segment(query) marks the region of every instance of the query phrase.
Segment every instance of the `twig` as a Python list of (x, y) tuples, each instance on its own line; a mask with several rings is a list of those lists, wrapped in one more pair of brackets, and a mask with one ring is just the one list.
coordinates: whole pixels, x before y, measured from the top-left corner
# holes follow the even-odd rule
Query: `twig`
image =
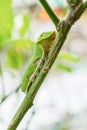
[[(65, 21), (62, 25), (62, 26), (61, 30), (60, 30), (58, 35), (55, 41), (55, 43), (52, 48), (49, 54), (48, 58), (39, 74), (36, 79), (35, 81), (30, 88), (30, 89), (26, 95), (20, 106), (15, 115), (10, 123), (8, 129), (6, 130), (16, 130), (17, 127), (21, 121), (25, 114), (33, 104), (33, 101), (43, 81), (48, 73), (48, 71), (49, 71), (57, 56), (60, 51), (60, 50), (64, 43), (71, 27), (72, 27), (72, 24), (69, 23), (74, 23), (76, 22), (79, 17), (80, 19), (81, 14), (84, 12), (87, 7), (87, 2), (86, 2), (79, 7), (81, 8), (77, 8), (77, 9), (74, 14), (73, 17), (73, 21), (72, 19), (72, 15), (68, 14), (70, 15), (65, 19)], [(75, 8), (76, 10), (77, 5)], [(71, 13), (73, 13), (72, 11)], [(79, 6), (79, 3), (78, 4)], [(74, 22), (71, 22), (72, 21)]]
[(50, 18), (53, 22), (55, 25), (56, 27), (60, 21), (60, 20), (53, 11), (49, 5), (46, 0), (39, 0), (42, 5), (46, 11)]

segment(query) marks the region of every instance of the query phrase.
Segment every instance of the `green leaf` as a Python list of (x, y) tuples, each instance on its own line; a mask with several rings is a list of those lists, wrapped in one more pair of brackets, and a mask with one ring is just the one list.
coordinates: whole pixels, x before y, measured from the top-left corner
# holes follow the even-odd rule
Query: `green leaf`
[(58, 64), (57, 67), (59, 70), (67, 71), (68, 72), (72, 72), (72, 68), (70, 66), (62, 64)]
[(23, 54), (23, 53), (28, 55), (29, 58), (29, 55), (32, 55), (34, 47), (35, 42), (32, 41), (28, 39), (17, 39), (19, 40), (15, 40), (11, 41), (11, 46), (13, 46), (13, 48), (18, 49), (20, 50), (22, 54)]
[(59, 56), (58, 58), (61, 58), (59, 59), (70, 61), (75, 62), (79, 62), (80, 61), (80, 57), (77, 56), (77, 55), (66, 52), (62, 52)]
[(20, 67), (23, 62), (24, 58), (22, 54), (21, 56), (21, 53), (18, 51), (14, 49), (10, 49), (7, 54), (7, 65), (12, 68), (17, 69)]
[(3, 0), (5, 1), (1, 0), (0, 1), (0, 49), (1, 49), (4, 43), (7, 39), (11, 37), (11, 33), (13, 26), (13, 11), (11, 6), (12, 2), (12, 0)]
[(25, 14), (23, 17), (23, 25), (20, 30), (20, 36), (23, 37), (24, 37), (26, 33), (29, 29), (30, 22), (29, 15)]
[(35, 43), (33, 41), (26, 39), (17, 39), (19, 40), (14, 40), (10, 42), (12, 43), (8, 43), (8, 49), (6, 57), (6, 61), (8, 66), (14, 69), (19, 69), (21, 66), (22, 68), (22, 66), (26, 61), (27, 60), (31, 57), (33, 50), (32, 52), (33, 48), (33, 47)]
[(22, 49), (27, 48), (25, 49), (33, 47), (35, 43), (35, 42), (32, 41), (28, 39), (18, 39), (16, 40), (12, 40), (11, 42), (11, 46), (13, 46), (13, 47)]

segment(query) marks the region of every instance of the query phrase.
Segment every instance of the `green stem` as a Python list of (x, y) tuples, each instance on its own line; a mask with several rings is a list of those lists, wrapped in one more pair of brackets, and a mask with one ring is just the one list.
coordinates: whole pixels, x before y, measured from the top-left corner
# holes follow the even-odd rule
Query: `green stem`
[[(87, 2), (86, 4), (85, 2), (86, 6), (85, 5), (81, 5), (81, 7), (80, 8), (76, 7), (76, 10), (73, 12), (75, 13), (73, 17), (72, 18), (71, 11), (68, 17), (66, 18), (62, 28), (61, 29), (52, 48), (48, 56), (48, 58), (39, 74), (36, 79), (35, 81), (30, 88), (29, 92), (26, 95), (19, 108), (12, 120), (7, 130), (16, 130), (17, 127), (23, 118), (25, 114), (33, 104), (33, 101), (43, 81), (48, 73), (48, 71), (49, 71), (57, 56), (61, 49), (61, 48), (63, 45), (65, 41), (71, 27), (72, 27), (71, 20), (72, 20), (74, 24), (79, 17), (80, 19), (81, 14), (84, 12), (87, 7)], [(80, 10), (80, 14), (79, 12)], [(76, 17), (77, 15), (77, 19)]]
[(60, 20), (53, 11), (49, 5), (46, 1), (47, 0), (39, 0), (42, 5), (46, 11), (50, 18), (53, 22), (55, 25), (56, 27), (60, 21)]

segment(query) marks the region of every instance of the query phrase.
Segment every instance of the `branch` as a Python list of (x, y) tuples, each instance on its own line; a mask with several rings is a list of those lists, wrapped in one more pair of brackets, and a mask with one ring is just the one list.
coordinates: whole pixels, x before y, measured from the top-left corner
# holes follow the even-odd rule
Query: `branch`
[(48, 56), (48, 58), (45, 63), (42, 69), (34, 82), (30, 88), (24, 99), (21, 104), (15, 115), (9, 125), (7, 130), (16, 130), (17, 127), (23, 118), (25, 114), (33, 104), (33, 101), (42, 83), (50, 69), (55, 60), (57, 56), (60, 51), (60, 50), (64, 43), (71, 27), (72, 27), (72, 23), (73, 24), (77, 21), (78, 17), (79, 19), (80, 17), (87, 7), (87, 1), (83, 4), (78, 3), (74, 10), (71, 13), (74, 15), (70, 15), (70, 13), (69, 13), (64, 22), (60, 22), (62, 23), (62, 27), (60, 31), (59, 32), (59, 33), (51, 50)]
[(55, 14), (49, 5), (46, 1), (47, 0), (39, 0), (42, 5), (46, 11), (50, 18), (53, 22), (56, 27), (60, 21), (60, 20)]
[(70, 24), (74, 24), (80, 17), (86, 9), (87, 7), (87, 1), (83, 4), (81, 0), (78, 1), (80, 1), (77, 5), (77, 6), (70, 10), (68, 15), (66, 19), (66, 23), (68, 20), (69, 18), (70, 20), (69, 19)]

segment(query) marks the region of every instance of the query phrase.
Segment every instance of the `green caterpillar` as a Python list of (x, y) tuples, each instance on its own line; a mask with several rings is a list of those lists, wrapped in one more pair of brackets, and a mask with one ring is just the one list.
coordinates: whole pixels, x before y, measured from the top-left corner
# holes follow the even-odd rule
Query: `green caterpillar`
[(46, 60), (51, 47), (54, 41), (56, 36), (56, 32), (54, 31), (50, 31), (52, 32), (45, 32), (40, 35), (36, 43), (35, 42), (34, 52), (29, 64), (24, 74), (22, 81), (21, 87), (22, 91), (27, 92), (28, 92), (31, 85), (35, 80), (40, 71), (43, 66), (45, 60)]

